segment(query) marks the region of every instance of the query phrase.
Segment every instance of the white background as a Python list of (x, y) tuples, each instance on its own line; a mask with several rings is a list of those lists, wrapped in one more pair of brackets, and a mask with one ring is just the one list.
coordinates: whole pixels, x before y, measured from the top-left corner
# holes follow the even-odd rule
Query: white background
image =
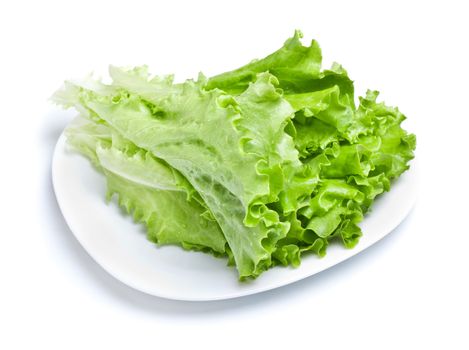
[[(109, 349), (181, 348), (285, 349), (301, 348), (373, 349), (427, 348), (468, 349), (469, 315), (469, 210), (468, 185), (469, 85), (468, 14), (463, 1), (382, 2), (340, 1), (221, 1), (160, 1), (102, 1), (14, 1), (0, 4), (0, 160), (0, 349)], [(127, 65), (148, 64), (155, 73), (176, 73), (178, 79), (195, 76), (200, 69), (208, 75), (231, 69), (277, 49), (296, 27), (303, 30), (306, 39), (316, 38), (322, 46), (326, 66), (335, 60), (343, 64), (357, 84), (357, 92), (363, 94), (367, 87), (380, 90), (385, 101), (397, 105), (409, 118), (407, 126), (417, 132), (420, 170), (420, 197), (414, 210), (398, 229), (373, 247), (346, 262), (307, 280), (270, 292), (234, 300), (205, 303), (175, 302), (148, 296), (121, 284), (97, 266), (71, 235), (57, 207), (51, 186), (50, 165), (53, 146), (72, 113), (58, 110), (46, 100), (66, 78), (80, 78), (92, 70), (102, 71), (108, 64)]]

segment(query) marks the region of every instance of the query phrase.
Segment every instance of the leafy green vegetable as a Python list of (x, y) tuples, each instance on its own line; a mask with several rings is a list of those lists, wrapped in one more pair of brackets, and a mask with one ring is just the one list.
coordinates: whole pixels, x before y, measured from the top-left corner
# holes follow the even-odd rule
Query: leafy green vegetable
[(211, 215), (207, 215), (204, 204), (194, 191), (190, 184), (176, 171), (146, 151), (137, 147), (123, 138), (106, 125), (80, 119), (67, 128), (67, 136), (69, 143), (88, 157), (107, 176), (107, 195), (108, 201), (116, 193), (119, 204), (138, 221), (143, 223), (147, 226), (149, 239), (159, 244), (181, 244), (184, 248), (210, 251), (216, 254), (225, 253), (226, 241), (218, 225)]
[(338, 236), (346, 247), (354, 247), (362, 233), (358, 225), (376, 196), (390, 189), (391, 181), (407, 169), (415, 148), (415, 136), (404, 131), (400, 126), (405, 117), (398, 110), (376, 102), (377, 92), (371, 91), (355, 106), (353, 84), (342, 67), (335, 63), (330, 70), (321, 70), (321, 50), (314, 40), (308, 48), (300, 43), (301, 33), (297, 31), (279, 50), (263, 59), (254, 61), (240, 68), (208, 79), (202, 76), (197, 83), (191, 80), (178, 84), (174, 83), (171, 76), (151, 77), (146, 67), (130, 69), (110, 67), (111, 85), (90, 79), (78, 83), (66, 82), (64, 88), (56, 93), (55, 100), (66, 107), (75, 107), (86, 122), (68, 128), (67, 135), (70, 144), (90, 159), (107, 177), (108, 195), (117, 194), (121, 205), (138, 220), (147, 226), (149, 239), (160, 244), (179, 244), (186, 248), (204, 250), (228, 256), (229, 262), (235, 264), (241, 278), (255, 277), (276, 264), (299, 266), (302, 254), (309, 251), (323, 257), (330, 241)]

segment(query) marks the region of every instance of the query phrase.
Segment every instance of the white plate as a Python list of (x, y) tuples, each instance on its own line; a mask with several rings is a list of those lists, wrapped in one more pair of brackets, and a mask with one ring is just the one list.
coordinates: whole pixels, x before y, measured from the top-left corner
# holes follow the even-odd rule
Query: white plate
[(416, 196), (416, 177), (415, 164), (394, 183), (390, 192), (377, 199), (372, 209), (372, 215), (367, 215), (361, 225), (364, 234), (359, 243), (354, 249), (346, 249), (337, 244), (329, 246), (327, 254), (323, 259), (313, 255), (304, 256), (300, 268), (276, 267), (264, 273), (254, 281), (238, 282), (235, 268), (227, 267), (225, 259), (218, 259), (203, 253), (185, 251), (178, 247), (170, 246), (157, 247), (146, 239), (144, 229), (141, 225), (135, 224), (129, 216), (123, 214), (115, 203), (105, 204), (105, 178), (91, 166), (89, 161), (66, 147), (65, 138), (62, 134), (56, 145), (52, 166), (53, 185), (60, 208), (71, 230), (84, 248), (106, 271), (127, 285), (149, 294), (170, 299), (198, 301), (228, 299), (261, 292), (289, 284), (313, 275), (345, 260), (374, 244), (394, 229), (406, 216), (413, 206)]

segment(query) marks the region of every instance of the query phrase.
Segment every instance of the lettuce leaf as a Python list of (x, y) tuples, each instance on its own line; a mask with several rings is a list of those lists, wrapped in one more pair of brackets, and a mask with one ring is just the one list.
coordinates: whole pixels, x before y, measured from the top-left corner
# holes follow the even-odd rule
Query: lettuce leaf
[[(409, 134), (399, 126), (406, 118), (399, 110), (377, 102), (378, 91), (368, 91), (365, 97), (359, 98), (359, 107), (355, 108), (353, 84), (344, 68), (335, 62), (329, 70), (321, 70), (321, 50), (314, 39), (309, 47), (303, 46), (300, 40), (303, 35), (297, 30), (294, 36), (286, 41), (282, 48), (263, 59), (257, 60), (242, 67), (208, 79), (207, 89), (221, 88), (236, 94), (254, 82), (254, 75), (265, 69), (277, 76), (284, 97), (290, 104), (295, 112), (290, 129), (301, 161), (311, 169), (310, 174), (317, 177), (318, 185), (311, 194), (311, 200), (308, 205), (298, 210), (295, 218), (303, 223), (295, 229), (295, 240), (288, 239), (290, 256), (292, 251), (291, 242), (298, 244), (320, 242), (320, 238), (330, 239), (339, 235), (347, 248), (357, 244), (362, 233), (358, 225), (377, 195), (390, 190), (391, 181), (409, 168), (408, 162), (412, 159), (416, 144), (415, 135)], [(351, 186), (359, 191), (357, 196), (341, 197), (345, 186)], [(318, 200), (324, 201), (324, 197), (328, 198), (329, 205), (318, 205)], [(297, 260), (301, 251), (296, 248)], [(284, 263), (292, 262), (287, 258), (283, 258)]]
[(79, 119), (67, 128), (66, 134), (70, 145), (88, 157), (98, 169), (105, 173), (107, 184), (107, 200), (111, 199), (113, 195), (117, 195), (119, 205), (137, 221), (142, 223), (146, 226), (149, 240), (161, 245), (168, 244), (179, 244), (188, 249), (209, 251), (217, 255), (226, 254), (226, 241), (220, 228), (211, 215), (206, 215), (207, 209), (202, 201), (195, 195), (190, 185), (179, 173), (169, 166), (142, 149), (138, 148), (112, 131), (110, 127), (105, 124)]
[(173, 82), (172, 76), (151, 76), (146, 66), (129, 69), (110, 66), (111, 84), (105, 84), (90, 77), (80, 82), (68, 82), (55, 94), (55, 101), (66, 107), (74, 107), (87, 122), (78, 127), (72, 125), (67, 132), (68, 141), (106, 175), (109, 195), (117, 194), (120, 204), (147, 226), (150, 240), (160, 243), (179, 244), (187, 248), (206, 250), (227, 256), (230, 263), (235, 265), (241, 279), (257, 276), (275, 264), (299, 266), (303, 254), (312, 253), (323, 257), (331, 240), (339, 239), (347, 249), (357, 244), (362, 233), (359, 224), (377, 196), (390, 189), (393, 180), (409, 168), (415, 146), (415, 136), (400, 128), (405, 116), (396, 108), (377, 102), (378, 93), (370, 90), (355, 106), (353, 81), (338, 63), (325, 70), (321, 68), (322, 52), (314, 39), (308, 47), (301, 43), (302, 34), (297, 31), (281, 48), (270, 55), (239, 68), (208, 79), (201, 75), (198, 81)]

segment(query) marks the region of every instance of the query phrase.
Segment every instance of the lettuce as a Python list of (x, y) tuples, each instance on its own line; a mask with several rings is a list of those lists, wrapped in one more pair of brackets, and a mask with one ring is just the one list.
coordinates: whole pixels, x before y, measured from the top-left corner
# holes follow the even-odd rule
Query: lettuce
[(148, 231), (148, 238), (152, 241), (159, 244), (179, 244), (188, 249), (209, 251), (219, 256), (226, 253), (226, 240), (218, 225), (211, 215), (207, 215), (207, 210), (204, 203), (184, 177), (172, 168), (146, 151), (124, 139), (105, 124), (97, 123), (84, 119), (79, 119), (67, 128), (66, 133), (69, 144), (89, 158), (97, 168), (105, 174), (107, 181), (107, 199), (110, 200), (115, 194), (118, 198), (118, 203), (137, 221), (145, 224)]
[(334, 64), (330, 70), (321, 70), (321, 50), (314, 40), (308, 48), (300, 43), (301, 33), (297, 31), (279, 50), (263, 59), (254, 61), (240, 68), (208, 79), (201, 75), (198, 80), (175, 84), (171, 76), (151, 77), (146, 66), (129, 69), (110, 67), (111, 85), (89, 78), (81, 82), (67, 82), (54, 96), (56, 102), (79, 111), (82, 122), (67, 129), (68, 143), (85, 156), (107, 177), (108, 196), (117, 195), (119, 204), (147, 227), (149, 240), (161, 244), (178, 244), (188, 249), (201, 250), (228, 257), (228, 261), (236, 266), (241, 279), (258, 276), (267, 269), (277, 264), (299, 266), (303, 253), (310, 252), (323, 257), (331, 240), (340, 239), (346, 247), (354, 247), (362, 233), (358, 225), (378, 194), (389, 190), (392, 180), (408, 169), (415, 147), (415, 136), (404, 131), (400, 126), (405, 117), (399, 110), (377, 102), (378, 92), (371, 91), (355, 106), (353, 83), (340, 65)]

